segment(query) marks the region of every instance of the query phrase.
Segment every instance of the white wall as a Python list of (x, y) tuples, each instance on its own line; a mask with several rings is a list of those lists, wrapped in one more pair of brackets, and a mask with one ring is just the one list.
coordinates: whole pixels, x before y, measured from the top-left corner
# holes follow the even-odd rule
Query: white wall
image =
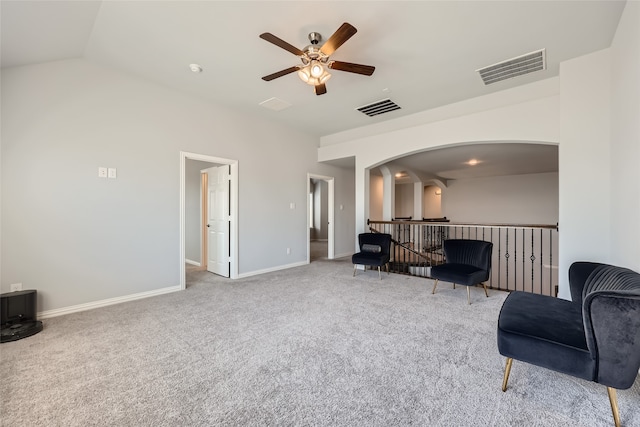
[(413, 182), (408, 184), (395, 184), (395, 218), (401, 218), (412, 217), (412, 219), (422, 219), (414, 217), (414, 186)]
[[(423, 218), (441, 218), (444, 216), (442, 212), (442, 191), (438, 186), (428, 185), (424, 187), (423, 204)], [(435, 193), (440, 193), (439, 195)]]
[(559, 147), (559, 243), (560, 247), (559, 266), (561, 284), (559, 297), (570, 298), (567, 282), (567, 273), (571, 264), (576, 261), (610, 262), (610, 205), (611, 201), (610, 124), (610, 53), (608, 49), (560, 63), (560, 97), (561, 143)]
[(610, 212), (611, 224), (611, 262), (640, 271), (640, 98), (640, 2), (628, 1), (620, 21), (611, 49), (611, 82), (612, 88), (611, 131), (611, 148), (610, 152), (611, 168), (610, 192), (611, 196)]
[(447, 217), (452, 222), (517, 224), (539, 225), (544, 224), (555, 225), (558, 221), (558, 173), (545, 173), (543, 174), (534, 174), (468, 179), (450, 180), (446, 189), (442, 190), (442, 215)]
[[(307, 172), (336, 177), (336, 207), (343, 203), (345, 210), (336, 210), (336, 254), (353, 251), (354, 221), (354, 171), (317, 163), (317, 140), (267, 121), (234, 112), (142, 80), (81, 60), (68, 60), (2, 70), (2, 291), (7, 291), (10, 283), (22, 282), (26, 288), (38, 289), (40, 312), (179, 286), (179, 214), (180, 150), (239, 161), (239, 273), (247, 274), (306, 262), (307, 232)], [(100, 179), (97, 175), (97, 166), (118, 167), (118, 179)], [(288, 208), (293, 201), (297, 209)]]

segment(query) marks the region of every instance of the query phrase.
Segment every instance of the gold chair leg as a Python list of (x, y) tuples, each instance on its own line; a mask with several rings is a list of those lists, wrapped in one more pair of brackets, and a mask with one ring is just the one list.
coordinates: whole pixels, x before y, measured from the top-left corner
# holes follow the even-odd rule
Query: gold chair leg
[(618, 406), (617, 401), (616, 389), (611, 387), (607, 387), (608, 394), (613, 415), (615, 427), (620, 427), (621, 423), (620, 422), (620, 418)]
[(381, 268), (382, 267), (378, 266), (379, 279), (381, 280)]
[(472, 304), (470, 302), (470, 286), (467, 286), (467, 293), (468, 305)]
[(489, 297), (487, 289), (486, 283), (483, 283), (483, 285), (486, 297), (488, 298)]
[(357, 266), (358, 265), (354, 264), (353, 277), (355, 277), (357, 268)]
[(435, 294), (436, 287), (438, 282), (438, 279), (435, 279), (434, 284), (432, 291), (432, 294)]
[(502, 386), (502, 391), (505, 392), (507, 388), (507, 385), (513, 360), (512, 358), (507, 358), (506, 360), (506, 364), (505, 368), (503, 381)]

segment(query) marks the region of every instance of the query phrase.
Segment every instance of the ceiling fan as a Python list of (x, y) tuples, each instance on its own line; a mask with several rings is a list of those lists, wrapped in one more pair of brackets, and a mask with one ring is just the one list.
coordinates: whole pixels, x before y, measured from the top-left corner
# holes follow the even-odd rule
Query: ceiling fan
[(319, 43), (323, 39), (319, 33), (313, 32), (309, 34), (310, 45), (301, 50), (270, 33), (263, 33), (259, 37), (300, 57), (302, 65), (296, 65), (261, 78), (267, 82), (297, 71), (300, 78), (306, 83), (314, 86), (314, 91), (317, 96), (327, 93), (325, 82), (332, 76), (325, 67), (330, 69), (371, 76), (376, 68), (372, 66), (339, 61), (330, 60), (330, 56), (343, 44), (358, 31), (350, 23), (343, 23), (337, 31), (320, 47)]

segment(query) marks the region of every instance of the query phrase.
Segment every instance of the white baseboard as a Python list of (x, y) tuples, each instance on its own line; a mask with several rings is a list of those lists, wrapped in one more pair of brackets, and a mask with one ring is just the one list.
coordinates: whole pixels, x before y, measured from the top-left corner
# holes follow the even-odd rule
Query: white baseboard
[(237, 278), (244, 278), (258, 275), (276, 271), (307, 265), (307, 260), (299, 262), (280, 266), (278, 266), (261, 270), (238, 274)]
[(174, 292), (181, 290), (180, 286), (173, 286), (151, 291), (144, 292), (92, 302), (57, 309), (42, 311), (37, 314), (37, 319), (44, 319), (93, 309), (136, 300)]
[(338, 254), (334, 254), (334, 259), (342, 258), (347, 257), (351, 257), (353, 254), (353, 252), (349, 252), (349, 253)]
[(199, 262), (194, 261), (189, 259), (185, 259), (185, 263), (188, 264), (196, 266), (201, 266), (201, 263)]

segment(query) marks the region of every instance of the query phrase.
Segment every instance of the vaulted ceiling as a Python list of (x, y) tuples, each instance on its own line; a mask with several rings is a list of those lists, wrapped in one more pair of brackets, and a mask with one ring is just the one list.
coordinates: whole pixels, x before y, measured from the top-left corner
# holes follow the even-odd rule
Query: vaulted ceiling
[[(558, 75), (561, 61), (609, 47), (625, 3), (613, 0), (596, 1), (314, 1), (55, 1), (1, 0), (1, 64), (3, 68), (70, 58), (83, 58), (231, 108), (252, 116), (261, 116), (318, 137), (399, 117)], [(266, 83), (261, 77), (301, 63), (295, 55), (259, 38), (260, 33), (269, 32), (301, 49), (309, 44), (308, 33), (319, 32), (325, 40), (345, 21), (357, 28), (358, 32), (336, 51), (331, 59), (376, 66), (371, 77), (333, 70), (324, 95), (318, 96), (293, 73)], [(490, 85), (484, 85), (476, 69), (545, 48), (547, 69)], [(376, 117), (367, 117), (355, 108), (389, 97), (402, 108)], [(261, 107), (260, 103), (274, 97), (292, 106), (278, 111)], [(188, 65), (196, 63), (202, 67), (203, 73), (193, 73)]]

